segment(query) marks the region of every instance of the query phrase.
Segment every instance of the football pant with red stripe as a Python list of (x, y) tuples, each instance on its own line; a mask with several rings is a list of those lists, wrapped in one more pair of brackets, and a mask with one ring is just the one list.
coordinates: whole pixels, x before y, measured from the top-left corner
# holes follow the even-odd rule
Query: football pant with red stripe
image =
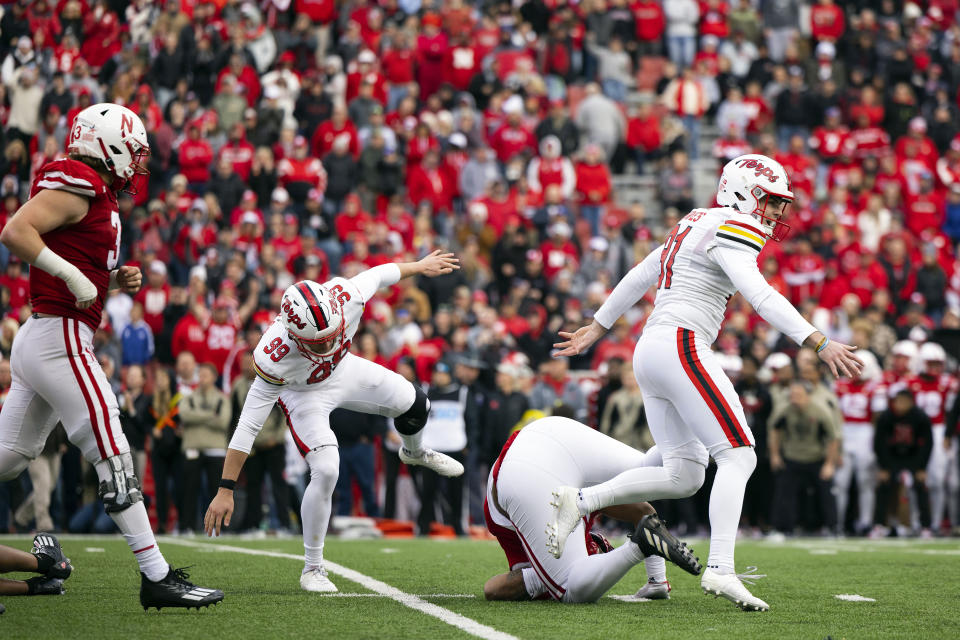
[(87, 325), (74, 319), (58, 317), (31, 317), (21, 328), (14, 342), (11, 357), (12, 384), (0, 414), (0, 446), (30, 459), (36, 458), (40, 454), (49, 435), (58, 421), (62, 423), (71, 442), (79, 448), (86, 459), (92, 463), (129, 451), (129, 446), (120, 426), (117, 400), (93, 352), (92, 342), (93, 332)]
[(644, 396), (650, 430), (664, 457), (674, 456), (697, 459), (683, 452), (699, 448), (694, 442), (701, 443), (711, 455), (723, 449), (755, 445), (754, 437), (747, 423), (742, 406), (731, 382), (722, 369), (708, 342), (687, 329), (667, 326), (646, 327), (634, 353), (634, 372)]

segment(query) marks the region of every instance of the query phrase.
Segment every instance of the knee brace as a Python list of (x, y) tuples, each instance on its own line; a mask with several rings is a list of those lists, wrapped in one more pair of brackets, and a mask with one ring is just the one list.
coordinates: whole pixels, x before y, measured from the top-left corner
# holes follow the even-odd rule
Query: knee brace
[(97, 462), (94, 465), (100, 480), (98, 491), (98, 495), (103, 502), (107, 513), (114, 513), (123, 511), (143, 499), (140, 489), (140, 484), (134, 473), (132, 456), (128, 451)]
[(8, 449), (0, 447), (0, 482), (4, 482), (16, 479), (28, 466), (30, 459), (24, 455)]
[(414, 385), (416, 395), (413, 403), (409, 409), (402, 414), (394, 418), (394, 423), (398, 432), (403, 435), (413, 435), (419, 432), (425, 425), (430, 409), (430, 403), (425, 393), (421, 390), (419, 386)]

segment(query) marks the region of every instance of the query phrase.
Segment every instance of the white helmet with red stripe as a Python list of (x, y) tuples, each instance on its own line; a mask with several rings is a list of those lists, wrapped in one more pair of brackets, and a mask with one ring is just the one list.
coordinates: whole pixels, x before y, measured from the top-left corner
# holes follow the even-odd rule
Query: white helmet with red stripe
[(769, 157), (758, 154), (746, 154), (733, 159), (725, 165), (718, 185), (717, 202), (720, 206), (735, 208), (742, 213), (752, 215), (758, 219), (764, 232), (775, 241), (782, 241), (789, 232), (790, 228), (782, 219), (787, 206), (795, 198), (790, 188), (789, 179), (782, 165)]
[(67, 140), (67, 152), (101, 160), (109, 172), (116, 178), (111, 187), (115, 190), (128, 189), (135, 175), (148, 175), (146, 160), (150, 151), (145, 128), (139, 116), (126, 107), (110, 103), (101, 103), (85, 108), (77, 114)]
[(327, 356), (339, 349), (344, 338), (345, 320), (342, 305), (324, 285), (307, 280), (295, 283), (286, 289), (281, 302), (280, 319), (291, 338), (297, 346), (302, 355), (315, 362), (322, 362), (322, 356)]

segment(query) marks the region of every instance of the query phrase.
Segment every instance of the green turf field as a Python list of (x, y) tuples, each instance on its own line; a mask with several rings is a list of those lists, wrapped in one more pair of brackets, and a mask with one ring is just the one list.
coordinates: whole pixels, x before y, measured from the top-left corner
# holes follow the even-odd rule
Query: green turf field
[[(218, 542), (249, 553), (211, 546), (196, 548), (187, 545), (208, 544), (201, 538), (162, 540), (165, 555), (175, 566), (194, 565), (190, 575), (199, 585), (223, 588), (227, 598), (219, 606), (199, 611), (167, 610), (144, 613), (138, 602), (139, 575), (123, 540), (104, 537), (66, 537), (62, 542), (76, 569), (62, 597), (5, 597), (7, 613), (0, 617), (0, 639), (282, 638), (539, 638), (543, 639), (734, 638), (876, 639), (881, 638), (960, 639), (960, 578), (960, 542), (795, 540), (780, 544), (745, 541), (738, 545), (738, 563), (758, 565), (767, 576), (751, 589), (772, 605), (768, 613), (742, 613), (728, 602), (703, 595), (697, 579), (668, 565), (668, 576), (674, 588), (671, 601), (630, 603), (604, 598), (596, 605), (563, 605), (551, 602), (486, 603), (481, 596), (484, 579), (505, 569), (505, 560), (496, 542), (409, 540), (353, 541), (327, 540), (326, 551), (332, 578), (342, 592), (338, 597), (304, 593), (298, 586), (301, 547), (298, 539), (245, 540), (227, 537)], [(638, 566), (611, 593), (629, 595), (642, 585), (645, 572)], [(28, 550), (30, 537), (0, 537), (0, 543)], [(877, 602), (849, 602), (836, 599), (835, 594), (854, 594), (874, 598)], [(692, 544), (701, 558), (706, 558), (707, 542), (700, 540)]]

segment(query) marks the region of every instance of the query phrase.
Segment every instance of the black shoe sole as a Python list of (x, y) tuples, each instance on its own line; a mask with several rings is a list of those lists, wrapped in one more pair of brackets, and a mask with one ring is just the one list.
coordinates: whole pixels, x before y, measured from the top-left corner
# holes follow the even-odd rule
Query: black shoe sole
[(691, 548), (670, 533), (663, 522), (655, 515), (651, 514), (644, 517), (639, 524), (635, 532), (629, 538), (637, 544), (645, 555), (657, 555), (669, 560), (692, 575), (699, 576), (702, 570), (702, 566)]
[(155, 604), (145, 605), (141, 604), (143, 607), (145, 612), (154, 607), (158, 612), (163, 608), (181, 608), (190, 609), (194, 608), (199, 611), (201, 607), (204, 608), (208, 608), (212, 605), (216, 605), (222, 602), (222, 598), (214, 601), (203, 603), (192, 603), (188, 605), (175, 604), (153, 605)]

